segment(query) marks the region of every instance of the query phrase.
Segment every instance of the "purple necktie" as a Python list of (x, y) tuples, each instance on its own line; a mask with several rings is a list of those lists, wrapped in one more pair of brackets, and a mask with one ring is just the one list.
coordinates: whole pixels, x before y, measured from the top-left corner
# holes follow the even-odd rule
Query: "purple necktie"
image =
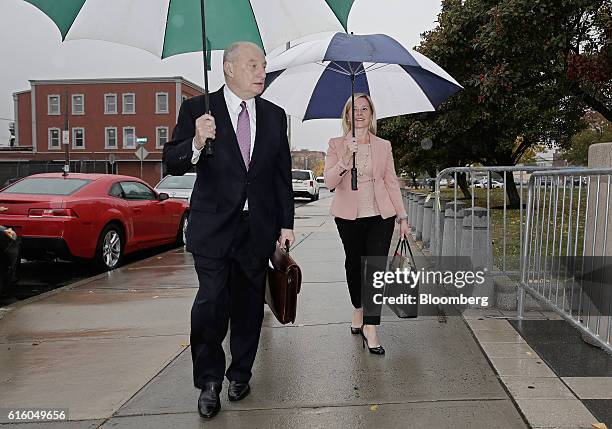
[(245, 165), (248, 171), (250, 160), (251, 133), (250, 126), (250, 119), (246, 104), (243, 100), (240, 105), (242, 109), (238, 116), (237, 126), (236, 131), (236, 136)]

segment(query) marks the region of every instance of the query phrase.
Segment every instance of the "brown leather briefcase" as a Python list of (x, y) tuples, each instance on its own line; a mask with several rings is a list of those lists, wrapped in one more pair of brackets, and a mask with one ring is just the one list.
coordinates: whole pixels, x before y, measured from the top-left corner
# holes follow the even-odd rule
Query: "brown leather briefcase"
[(294, 323), (296, 317), (297, 301), (297, 296), (300, 290), (302, 278), (301, 269), (289, 255), (288, 246), (285, 250), (277, 246), (276, 250), (270, 259), (272, 267), (268, 267), (265, 296), (265, 300), (271, 310), (277, 319), (281, 324)]

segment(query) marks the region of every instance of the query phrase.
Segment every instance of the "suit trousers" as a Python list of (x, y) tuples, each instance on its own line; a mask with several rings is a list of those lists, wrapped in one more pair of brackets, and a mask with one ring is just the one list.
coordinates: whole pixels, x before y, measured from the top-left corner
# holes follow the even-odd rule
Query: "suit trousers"
[(264, 311), (265, 283), (267, 260), (254, 255), (249, 229), (248, 212), (242, 214), (227, 256), (220, 258), (211, 258), (194, 254), (194, 262), (199, 281), (199, 288), (191, 312), (191, 333), (190, 337), (193, 367), (194, 384), (196, 388), (203, 388), (205, 382), (223, 382), (226, 361), (222, 343), (230, 326), (230, 339), (231, 363), (225, 374), (230, 381), (248, 382), (252, 376), (251, 371), (257, 351)]
[(345, 268), (350, 297), (354, 308), (363, 308), (364, 314), (363, 318), (364, 324), (380, 325), (381, 304), (375, 304), (373, 298), (375, 291), (372, 283), (374, 270), (384, 270), (385, 266), (380, 264), (388, 255), (394, 228), (395, 217), (384, 219), (380, 216), (374, 216), (349, 220), (336, 217), (335, 221), (342, 241), (345, 253)]

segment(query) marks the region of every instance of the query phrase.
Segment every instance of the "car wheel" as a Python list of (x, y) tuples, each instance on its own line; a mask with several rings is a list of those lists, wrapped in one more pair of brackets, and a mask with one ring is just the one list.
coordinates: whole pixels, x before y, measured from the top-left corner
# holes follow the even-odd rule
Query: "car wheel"
[(103, 229), (98, 241), (96, 250), (95, 263), (100, 270), (107, 271), (112, 270), (118, 267), (122, 259), (124, 246), (122, 233), (119, 227), (115, 224), (109, 224)]
[(181, 219), (178, 230), (177, 234), (176, 241), (177, 246), (182, 246), (186, 244), (186, 235), (188, 224), (189, 215), (188, 213), (184, 213)]

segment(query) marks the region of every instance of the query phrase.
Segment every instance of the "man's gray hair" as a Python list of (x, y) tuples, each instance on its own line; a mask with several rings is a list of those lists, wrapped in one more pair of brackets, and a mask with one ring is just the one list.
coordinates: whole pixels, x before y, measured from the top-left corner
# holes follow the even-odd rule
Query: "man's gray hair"
[(223, 58), (223, 63), (230, 62), (234, 62), (240, 48), (248, 45), (252, 46), (256, 48), (265, 56), (265, 55), (261, 47), (254, 43), (246, 41), (239, 41), (233, 43), (227, 47), (224, 51)]

